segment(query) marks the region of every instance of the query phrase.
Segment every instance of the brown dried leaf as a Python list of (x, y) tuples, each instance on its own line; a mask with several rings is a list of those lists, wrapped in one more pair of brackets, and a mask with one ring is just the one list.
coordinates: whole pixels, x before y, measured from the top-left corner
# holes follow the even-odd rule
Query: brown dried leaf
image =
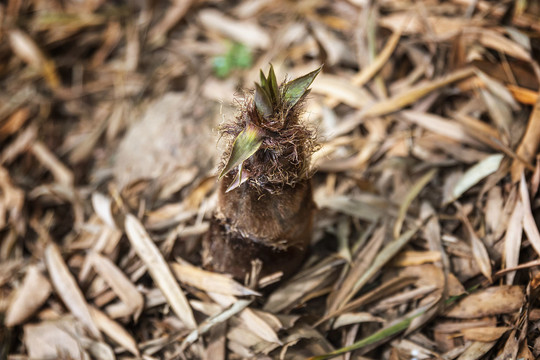
[(487, 316), (513, 313), (519, 310), (525, 301), (523, 290), (522, 286), (497, 286), (478, 291), (465, 297), (449, 310), (445, 315), (451, 317), (466, 319), (477, 318)]
[(15, 133), (21, 128), (28, 119), (30, 115), (30, 111), (28, 107), (24, 107), (19, 109), (12, 114), (0, 127), (0, 140)]
[(229, 38), (252, 48), (265, 49), (271, 45), (271, 41), (270, 37), (265, 29), (261, 27), (254, 21), (241, 21), (235, 20), (226, 16), (221, 12), (217, 10), (208, 8), (198, 12), (200, 22), (207, 28), (212, 31), (220, 33), (227, 38)]
[(99, 329), (108, 336), (114, 341), (139, 358), (140, 354), (136, 342), (130, 334), (118, 323), (109, 318), (108, 316), (96, 308), (94, 307), (90, 307), (91, 312), (93, 317), (94, 318)]
[(137, 320), (143, 308), (144, 302), (143, 296), (141, 294), (127, 276), (109, 259), (94, 251), (90, 251), (87, 257), (92, 264), (94, 269), (106, 282), (128, 308), (128, 313), (133, 315), (134, 319)]
[(466, 340), (488, 342), (496, 341), (509, 330), (512, 329), (509, 327), (477, 327), (473, 328), (469, 328), (461, 330), (462, 334)]
[(35, 359), (58, 359), (67, 355), (71, 359), (89, 359), (89, 355), (85, 351), (81, 349), (80, 345), (76, 336), (78, 335), (74, 319), (69, 317), (65, 317), (59, 320), (48, 322), (42, 322), (38, 324), (29, 324), (24, 326), (24, 344), (30, 358)]
[(70, 188), (73, 186), (74, 176), (71, 170), (67, 167), (57, 158), (55, 154), (48, 149), (41, 141), (37, 141), (32, 144), (31, 149), (32, 152), (41, 163), (45, 167), (52, 173), (56, 181), (60, 184)]
[[(515, 153), (527, 162), (532, 162), (537, 154), (540, 147), (540, 96), (538, 96), (534, 107), (530, 115), (527, 127), (524, 135)], [(512, 181), (517, 182), (525, 166), (519, 160), (514, 160), (511, 169)]]
[[(504, 256), (506, 269), (516, 267), (519, 263), (519, 255), (521, 247), (521, 243), (523, 228), (523, 206), (521, 201), (517, 201), (514, 207), (507, 229), (505, 237), (505, 247)], [(506, 278), (506, 283), (510, 285), (512, 284), (516, 273), (515, 271), (507, 273)]]
[(125, 221), (125, 230), (129, 240), (138, 256), (143, 260), (152, 278), (165, 297), (176, 314), (182, 321), (187, 328), (194, 329), (197, 327), (191, 308), (182, 290), (177, 282), (159, 250), (146, 231), (141, 223), (135, 216), (128, 214)]
[(437, 262), (441, 260), (441, 255), (440, 251), (403, 251), (394, 258), (391, 263), (394, 266), (400, 266), (402, 267), (418, 265), (429, 263)]
[(178, 263), (170, 263), (171, 268), (177, 279), (181, 282), (205, 291), (209, 291), (226, 295), (241, 296), (254, 295), (261, 296), (261, 294), (241, 285), (233, 279), (230, 275), (216, 273), (204, 270), (198, 267), (196, 267), (181, 259), (177, 259)]
[(48, 280), (41, 274), (36, 265), (31, 265), (28, 269), (22, 285), (16, 290), (16, 293), (11, 302), (7, 311), (5, 319), (5, 325), (9, 327), (21, 324), (27, 319), (34, 314), (34, 312), (40, 308), (50, 295), (52, 288)]
[[(246, 327), (254, 334), (266, 341), (273, 343), (282, 344), (277, 334), (274, 330), (264, 319), (259, 316), (250, 308), (246, 308), (240, 313), (239, 317)], [(208, 295), (223, 308), (227, 308), (239, 300), (232, 296), (209, 292)]]
[(81, 321), (93, 336), (97, 339), (101, 339), (100, 333), (92, 317), (88, 306), (81, 291), (63, 259), (59, 249), (54, 243), (49, 243), (45, 250), (45, 262), (53, 285), (57, 294), (75, 317)]
[(523, 205), (523, 227), (528, 239), (535, 250), (540, 255), (540, 232), (537, 226), (533, 215), (526, 182), (523, 172), (521, 175), (521, 180), (519, 186), (521, 201)]

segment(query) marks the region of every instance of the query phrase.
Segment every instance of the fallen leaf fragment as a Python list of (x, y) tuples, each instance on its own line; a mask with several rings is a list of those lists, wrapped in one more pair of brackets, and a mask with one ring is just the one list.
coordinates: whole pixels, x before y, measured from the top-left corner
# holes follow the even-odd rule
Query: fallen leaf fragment
[(521, 201), (523, 205), (523, 227), (529, 241), (536, 252), (540, 255), (540, 232), (536, 223), (534, 216), (532, 212), (531, 203), (529, 197), (529, 193), (527, 187), (526, 181), (523, 172), (521, 175), (521, 180), (519, 186)]
[(465, 339), (475, 341), (489, 342), (498, 340), (504, 333), (511, 329), (510, 327), (477, 327), (475, 328), (471, 328), (463, 329), (461, 332)]
[(255, 295), (260, 296), (261, 294), (241, 285), (229, 276), (204, 270), (198, 267), (192, 265), (187, 262), (180, 259), (178, 263), (171, 263), (170, 266), (177, 279), (181, 282), (205, 291), (210, 291), (227, 295), (240, 296)]
[(120, 324), (115, 321), (111, 319), (105, 314), (96, 308), (92, 306), (90, 309), (93, 316), (99, 329), (102, 331), (114, 341), (139, 358), (140, 354), (137, 345), (137, 344), (133, 338)]
[(496, 286), (481, 290), (467, 296), (461, 300), (444, 315), (444, 316), (465, 319), (479, 318), (486, 316), (505, 314), (509, 314), (518, 311), (525, 301), (525, 297), (521, 286)]
[(26, 275), (22, 284), (16, 293), (7, 311), (5, 321), (5, 325), (9, 327), (21, 324), (27, 319), (34, 314), (35, 311), (40, 308), (50, 295), (52, 288), (48, 280), (41, 274), (36, 265), (31, 265), (28, 269)]
[(58, 359), (67, 356), (71, 359), (88, 359), (89, 355), (85, 351), (81, 349), (77, 340), (73, 335), (77, 334), (75, 323), (73, 317), (65, 317), (56, 321), (48, 321), (37, 324), (29, 324), (24, 326), (24, 342), (29, 358), (34, 359)]
[(45, 250), (45, 262), (53, 285), (58, 295), (74, 316), (81, 321), (95, 338), (101, 339), (100, 333), (91, 315), (83, 294), (77, 284), (75, 279), (69, 270), (61, 255), (59, 248), (53, 243), (49, 243)]
[(89, 252), (88, 257), (89, 261), (91, 261), (94, 268), (101, 278), (103, 278), (106, 282), (118, 296), (122, 301), (129, 308), (129, 312), (132, 313), (134, 318), (137, 319), (142, 311), (144, 303), (143, 297), (126, 275), (110, 260), (96, 252)]
[(159, 250), (146, 231), (141, 223), (135, 216), (128, 214), (125, 221), (125, 227), (126, 233), (130, 242), (138, 256), (143, 260), (152, 278), (167, 300), (167, 301), (181, 321), (190, 329), (195, 329), (197, 326), (190, 306), (183, 292)]
[(467, 170), (459, 180), (453, 189), (450, 200), (449, 198), (445, 203), (448, 203), (457, 199), (465, 192), (484, 178), (493, 173), (498, 169), (502, 160), (504, 156), (501, 154), (494, 154), (487, 157), (483, 160), (478, 163)]

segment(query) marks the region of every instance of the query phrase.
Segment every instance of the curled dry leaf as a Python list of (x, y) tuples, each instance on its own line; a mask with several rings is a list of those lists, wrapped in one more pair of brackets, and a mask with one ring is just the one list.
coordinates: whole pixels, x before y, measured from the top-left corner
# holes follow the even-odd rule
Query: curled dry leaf
[(76, 326), (75, 319), (71, 317), (64, 317), (58, 320), (44, 322), (37, 324), (28, 324), (24, 326), (24, 342), (28, 355), (32, 359), (59, 359), (66, 355), (73, 359), (90, 359), (88, 353), (81, 348), (77, 338), (78, 334)]
[(523, 206), (523, 227), (532, 246), (539, 255), (540, 253), (540, 232), (537, 225), (533, 215), (526, 182), (525, 179), (524, 174), (522, 173), (520, 182), (519, 187), (521, 199)]
[(4, 324), (9, 327), (21, 324), (28, 318), (33, 315), (36, 310), (40, 308), (50, 295), (52, 289), (48, 280), (41, 274), (36, 265), (32, 265), (28, 269), (21, 287), (16, 290), (16, 293), (11, 302), (7, 311)]
[(449, 317), (460, 318), (465, 319), (478, 318), (486, 316), (505, 314), (510, 314), (519, 311), (525, 300), (522, 286), (502, 286), (490, 287), (486, 289), (478, 291), (465, 297), (449, 310), (445, 315)]
[[(277, 334), (269, 324), (248, 307), (239, 313), (239, 318), (250, 331), (262, 339), (271, 343), (282, 344)], [(213, 293), (207, 293), (211, 298), (223, 308), (227, 308), (239, 300), (232, 296)]]
[(496, 341), (505, 333), (511, 329), (510, 327), (477, 327), (464, 329), (461, 332), (465, 339), (475, 341), (489, 342)]
[(177, 282), (159, 250), (146, 231), (138, 219), (132, 215), (128, 214), (125, 221), (125, 227), (126, 233), (135, 251), (145, 264), (152, 278), (167, 300), (167, 301), (176, 314), (188, 328), (193, 329), (197, 326), (190, 306), (182, 290)]
[(116, 294), (128, 308), (130, 314), (132, 314), (135, 320), (138, 318), (143, 308), (144, 302), (143, 297), (126, 275), (110, 260), (96, 252), (91, 251), (88, 255), (88, 259), (92, 264), (94, 268), (101, 278), (103, 278)]
[(449, 203), (459, 198), (464, 193), (484, 178), (493, 173), (498, 169), (503, 158), (503, 154), (492, 154), (467, 170), (455, 185), (452, 191), (451, 198), (444, 202)]
[[(521, 201), (517, 201), (512, 212), (512, 213), (505, 236), (505, 250), (504, 255), (506, 269), (516, 267), (519, 263), (519, 251), (521, 247), (521, 242), (523, 230), (523, 206)], [(506, 284), (512, 285), (516, 273), (515, 271), (507, 273), (506, 278)]]
[(77, 284), (75, 279), (69, 270), (61, 255), (59, 248), (54, 243), (49, 243), (45, 250), (45, 261), (50, 278), (58, 296), (60, 297), (66, 306), (77, 319), (81, 321), (91, 334), (97, 339), (101, 339), (100, 333), (91, 315), (89, 308), (81, 291)]
[(108, 336), (114, 341), (136, 356), (140, 356), (137, 344), (131, 335), (118, 323), (109, 318), (108, 316), (96, 308), (92, 306), (90, 309), (92, 314), (99, 329)]
[(171, 263), (170, 265), (175, 275), (180, 282), (190, 285), (205, 291), (209, 291), (226, 295), (241, 296), (254, 295), (261, 296), (261, 294), (243, 286), (227, 275), (204, 270), (194, 266), (185, 261), (178, 259), (179, 263)]

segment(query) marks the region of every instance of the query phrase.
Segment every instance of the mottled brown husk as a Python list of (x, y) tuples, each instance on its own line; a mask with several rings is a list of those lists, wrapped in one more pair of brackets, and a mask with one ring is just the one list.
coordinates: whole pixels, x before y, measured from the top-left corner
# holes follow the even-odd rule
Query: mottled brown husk
[(293, 187), (287, 184), (277, 193), (268, 192), (245, 183), (229, 193), (224, 193), (233, 177), (233, 173), (225, 177), (220, 185), (218, 208), (204, 243), (203, 258), (204, 266), (212, 270), (231, 274), (241, 282), (251, 270), (253, 260), (258, 259), (264, 264), (261, 273), (262, 277), (282, 270), (284, 279), (294, 273), (300, 266), (305, 256), (311, 239), (313, 218), (315, 207), (312, 198), (311, 181), (308, 179), (298, 183)]

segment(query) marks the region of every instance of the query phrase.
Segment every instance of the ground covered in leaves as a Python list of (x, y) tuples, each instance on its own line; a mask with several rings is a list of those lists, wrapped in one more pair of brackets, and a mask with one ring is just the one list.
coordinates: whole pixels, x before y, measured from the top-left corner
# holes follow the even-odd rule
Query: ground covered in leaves
[[(193, 1), (109, 1), (9, 0), (0, 5), (0, 359), (134, 359), (294, 359), (338, 357), (344, 359), (533, 359), (540, 355), (540, 283), (539, 182), (540, 102), (539, 98), (540, 8), (539, 1), (433, 0), (419, 1), (315, 0)], [(266, 72), (272, 62), (280, 81), (306, 73), (324, 64), (307, 102), (305, 118), (317, 127), (322, 147), (313, 156), (315, 199), (319, 209), (309, 257), (300, 272), (288, 281), (276, 283), (278, 276), (241, 283), (201, 269), (201, 242), (216, 202), (216, 166), (221, 152), (215, 129), (222, 120), (234, 116), (238, 97), (257, 80), (260, 67)]]

